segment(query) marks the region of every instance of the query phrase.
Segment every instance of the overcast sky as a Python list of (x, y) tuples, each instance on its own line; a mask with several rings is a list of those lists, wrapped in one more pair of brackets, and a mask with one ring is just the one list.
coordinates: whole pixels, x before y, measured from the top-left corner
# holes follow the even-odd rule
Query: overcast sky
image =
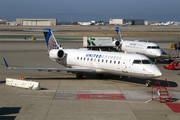
[(0, 0), (0, 19), (5, 19), (11, 21), (15, 21), (17, 17), (18, 18), (54, 18), (58, 20), (59, 21), (71, 21), (71, 13), (72, 15), (72, 20), (75, 22), (81, 21), (102, 20), (106, 22), (111, 18), (116, 19), (144, 19), (148, 21), (180, 21), (180, 0)]

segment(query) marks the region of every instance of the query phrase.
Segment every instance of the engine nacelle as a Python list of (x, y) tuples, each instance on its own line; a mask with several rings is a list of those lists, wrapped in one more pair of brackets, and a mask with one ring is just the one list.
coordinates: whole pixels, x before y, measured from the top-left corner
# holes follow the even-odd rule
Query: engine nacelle
[(61, 49), (53, 49), (49, 51), (49, 57), (53, 59), (63, 59), (65, 55), (64, 51)]
[(112, 46), (119, 46), (120, 45), (120, 41), (115, 40), (112, 42)]

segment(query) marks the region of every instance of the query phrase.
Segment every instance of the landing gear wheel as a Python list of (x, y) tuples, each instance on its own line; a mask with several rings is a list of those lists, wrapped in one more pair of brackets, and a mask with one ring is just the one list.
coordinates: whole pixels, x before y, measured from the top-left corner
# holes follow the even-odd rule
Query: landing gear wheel
[(146, 80), (146, 87), (151, 87), (151, 80)]
[(83, 78), (83, 73), (76, 73), (76, 78), (81, 79)]

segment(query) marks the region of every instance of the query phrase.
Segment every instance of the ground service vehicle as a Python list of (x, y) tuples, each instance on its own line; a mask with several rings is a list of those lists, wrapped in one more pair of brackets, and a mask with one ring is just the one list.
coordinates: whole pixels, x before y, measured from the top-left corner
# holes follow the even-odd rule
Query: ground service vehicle
[(117, 40), (116, 40), (112, 37), (83, 37), (83, 47), (88, 48), (90, 48), (92, 50), (99, 50), (106, 51), (110, 50), (117, 51), (120, 46), (120, 42)]

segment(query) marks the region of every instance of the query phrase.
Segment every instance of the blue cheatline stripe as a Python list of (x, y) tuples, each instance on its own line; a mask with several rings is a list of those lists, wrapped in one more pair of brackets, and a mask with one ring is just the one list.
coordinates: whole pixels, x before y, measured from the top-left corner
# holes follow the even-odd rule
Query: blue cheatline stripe
[(9, 67), (4, 57), (3, 57), (6, 67)]

